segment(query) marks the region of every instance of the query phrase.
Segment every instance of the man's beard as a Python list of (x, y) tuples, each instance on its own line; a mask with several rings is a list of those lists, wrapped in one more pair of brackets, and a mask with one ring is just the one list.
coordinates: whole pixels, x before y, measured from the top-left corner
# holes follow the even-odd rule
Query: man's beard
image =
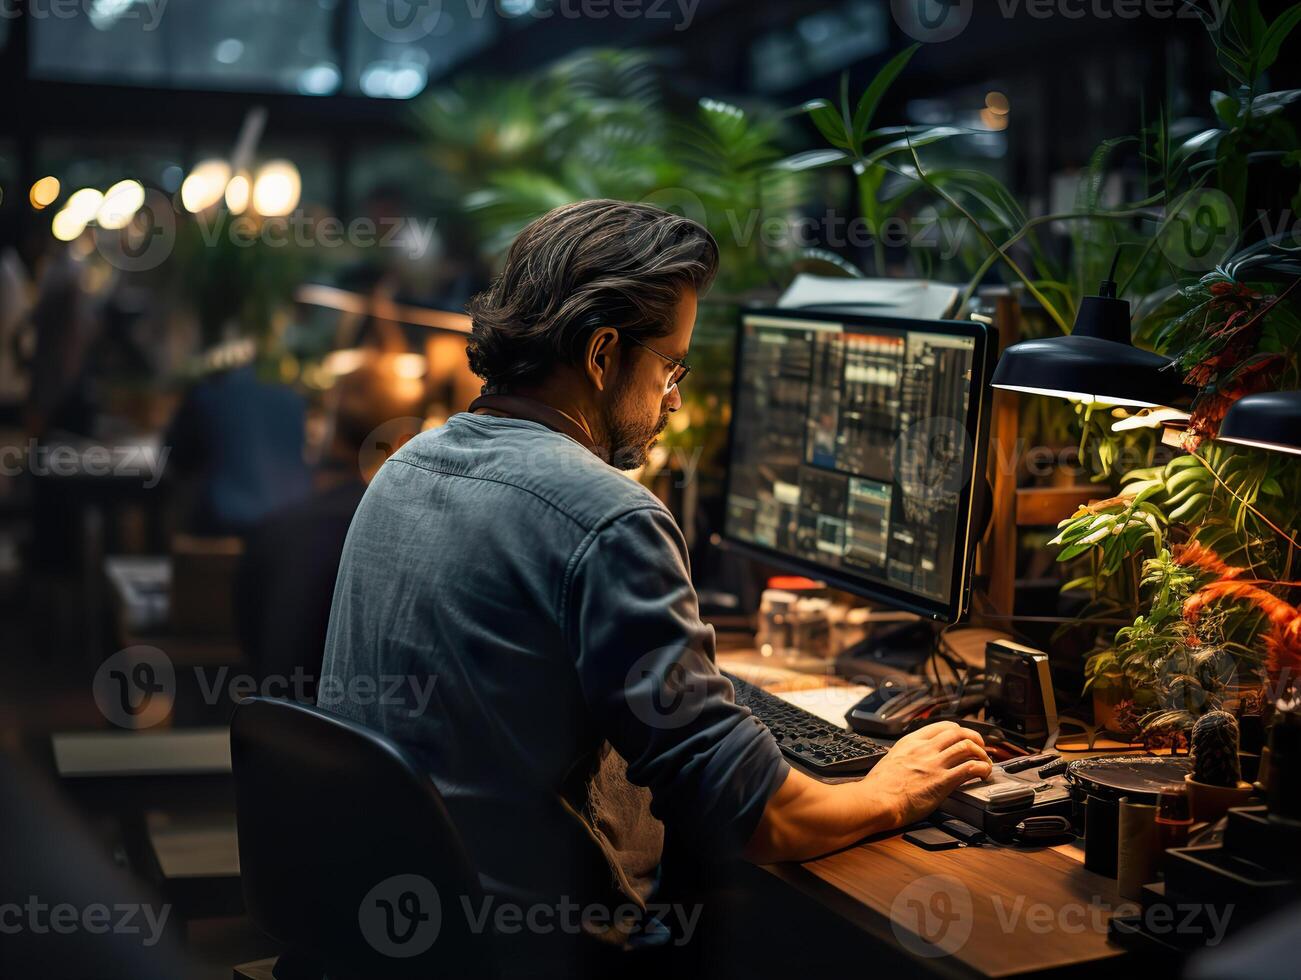
[(631, 470), (643, 466), (647, 461), (649, 450), (668, 423), (670, 413), (663, 410), (655, 421), (631, 418), (621, 411), (622, 405), (616, 405), (606, 412), (604, 424), (608, 442), (608, 463), (620, 470)]

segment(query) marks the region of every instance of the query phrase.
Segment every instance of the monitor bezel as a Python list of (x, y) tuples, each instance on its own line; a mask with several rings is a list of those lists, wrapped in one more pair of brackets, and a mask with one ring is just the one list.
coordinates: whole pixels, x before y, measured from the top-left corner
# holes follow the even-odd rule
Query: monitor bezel
[[(986, 459), (992, 390), (990, 383), (996, 350), (996, 332), (992, 326), (978, 321), (937, 320), (799, 308), (744, 308), (736, 320), (733, 359), (732, 399), (727, 436), (722, 529), (719, 539), (728, 550), (778, 568), (801, 574), (841, 590), (940, 622), (958, 623), (969, 603), (975, 546), (984, 530), (975, 526), (983, 509), (987, 488)], [(865, 333), (884, 328), (900, 331), (918, 331), (973, 339), (972, 384), (964, 426), (973, 446), (971, 477), (962, 490), (958, 508), (967, 515), (951, 572), (948, 602), (866, 579), (829, 570), (817, 564), (730, 536), (728, 516), (732, 487), (732, 457), (742, 376), (741, 372), (746, 320), (759, 317), (840, 324), (845, 332)]]

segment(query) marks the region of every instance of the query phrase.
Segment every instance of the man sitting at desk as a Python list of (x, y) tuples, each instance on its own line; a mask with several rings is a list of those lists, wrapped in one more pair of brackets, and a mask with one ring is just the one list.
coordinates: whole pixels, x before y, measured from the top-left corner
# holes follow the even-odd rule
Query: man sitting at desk
[[(979, 734), (945, 722), (906, 737), (862, 781), (827, 785), (788, 767), (766, 728), (733, 701), (732, 687), (713, 664), (714, 633), (700, 618), (682, 534), (662, 502), (620, 471), (639, 467), (680, 400), (699, 296), (716, 274), (718, 245), (700, 225), (646, 205), (592, 200), (556, 209), (528, 226), (511, 246), (501, 278), (471, 303), (470, 365), (484, 380), (484, 395), (442, 427), (413, 438), (384, 465), (357, 510), (342, 557), (327, 643), (320, 704), (392, 736), (426, 763), (469, 847), (487, 894), (522, 907), (644, 903), (653, 891), (665, 823), (701, 854), (769, 862), (811, 858), (920, 818), (961, 783), (991, 771)], [(646, 944), (664, 937), (644, 926), (633, 935), (617, 926), (600, 931), (609, 946)], [(383, 699), (395, 676), (411, 680)], [(461, 906), (443, 897), (444, 914)]]

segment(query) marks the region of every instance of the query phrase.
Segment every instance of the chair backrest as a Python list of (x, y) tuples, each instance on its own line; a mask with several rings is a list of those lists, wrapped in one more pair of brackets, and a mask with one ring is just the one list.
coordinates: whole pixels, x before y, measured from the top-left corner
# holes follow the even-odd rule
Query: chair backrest
[(232, 760), (236, 786), (239, 848), (244, 895), (251, 918), (262, 930), (289, 947), (289, 955), (316, 965), (333, 977), (483, 976), (493, 973), (487, 936), (474, 934), (463, 907), (480, 908), (479, 879), (436, 787), (409, 752), (382, 735), (320, 709), (293, 702), (251, 697), (236, 707), (231, 724)]

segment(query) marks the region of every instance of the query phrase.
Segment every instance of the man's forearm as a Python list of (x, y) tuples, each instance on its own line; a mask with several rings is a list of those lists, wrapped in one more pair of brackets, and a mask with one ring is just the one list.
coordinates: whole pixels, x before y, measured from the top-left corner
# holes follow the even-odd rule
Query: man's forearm
[(833, 784), (822, 783), (792, 768), (782, 785), (769, 801), (762, 818), (745, 851), (746, 858), (756, 863), (806, 860), (847, 846), (865, 837), (898, 827), (899, 816), (891, 800), (882, 800), (867, 781)]
[(759, 863), (805, 860), (845, 847), (867, 836), (892, 830), (932, 813), (957, 787), (971, 780), (988, 779), (992, 768), (980, 735), (949, 720), (928, 725), (899, 739), (863, 780), (854, 783), (824, 784), (794, 769), (770, 799), (746, 849), (746, 857)]

